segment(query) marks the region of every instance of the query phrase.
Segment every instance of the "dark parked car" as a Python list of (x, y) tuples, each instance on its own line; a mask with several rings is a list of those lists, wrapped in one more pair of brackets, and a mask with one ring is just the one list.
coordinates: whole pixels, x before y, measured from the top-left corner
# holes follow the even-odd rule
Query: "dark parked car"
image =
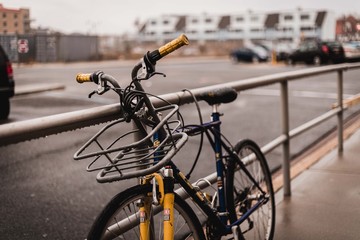
[(267, 61), (269, 57), (267, 52), (266, 51), (266, 50), (259, 46), (256, 46), (252, 47), (245, 47), (234, 50), (230, 53), (230, 57), (233, 62), (237, 62), (241, 61), (248, 62), (260, 62)]
[(8, 57), (2, 47), (0, 45), (0, 107), (0, 119), (7, 119), (10, 112), (10, 103), (9, 99), (14, 96), (14, 87), (13, 70), (11, 62), (10, 62)]
[(314, 41), (306, 41), (300, 44), (300, 46), (293, 52), (289, 54), (287, 61), (288, 64), (294, 64), (297, 62), (304, 62), (307, 64), (312, 64), (317, 65), (329, 63), (339, 63), (344, 62), (345, 59), (344, 50), (340, 42), (332, 41), (318, 41), (312, 40)]

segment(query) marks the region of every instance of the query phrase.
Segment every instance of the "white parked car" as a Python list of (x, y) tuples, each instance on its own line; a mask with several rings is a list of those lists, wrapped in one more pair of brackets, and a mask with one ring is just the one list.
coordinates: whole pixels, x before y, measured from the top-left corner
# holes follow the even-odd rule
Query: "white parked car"
[(360, 42), (358, 41), (353, 41), (351, 42), (347, 42), (342, 44), (344, 49), (345, 57), (348, 61), (360, 60)]

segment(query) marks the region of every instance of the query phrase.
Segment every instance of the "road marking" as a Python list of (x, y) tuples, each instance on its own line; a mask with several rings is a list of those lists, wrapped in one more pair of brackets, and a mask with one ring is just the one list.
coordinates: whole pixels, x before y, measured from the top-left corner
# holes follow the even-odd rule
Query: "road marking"
[[(296, 91), (289, 91), (290, 95), (291, 96), (295, 97), (310, 98), (332, 99), (337, 99), (337, 94), (335, 93), (320, 92), (310, 91), (300, 91), (294, 90)], [(270, 96), (280, 96), (280, 90), (274, 89), (251, 89), (253, 90), (248, 90), (243, 92), (243, 94), (251, 95)], [(354, 96), (350, 94), (345, 94), (344, 93), (343, 98), (348, 98), (352, 96)]]

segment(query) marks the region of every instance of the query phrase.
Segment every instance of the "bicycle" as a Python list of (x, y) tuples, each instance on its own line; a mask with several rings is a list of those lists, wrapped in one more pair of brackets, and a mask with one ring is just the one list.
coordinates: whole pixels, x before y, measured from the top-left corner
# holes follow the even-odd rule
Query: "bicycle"
[[(210, 239), (220, 239), (225, 236), (230, 236), (234, 239), (272, 239), (274, 234), (275, 214), (275, 204), (271, 176), (265, 157), (256, 143), (248, 139), (240, 141), (233, 147), (220, 131), (220, 114), (218, 110), (219, 105), (234, 101), (238, 95), (232, 88), (224, 88), (193, 96), (195, 100), (203, 100), (213, 107), (212, 120), (204, 124), (200, 116), (200, 124), (184, 125), (178, 106), (164, 101), (164, 107), (155, 107), (148, 96), (158, 97), (145, 92), (140, 81), (147, 80), (156, 74), (162, 74), (155, 71), (156, 62), (171, 52), (188, 43), (186, 36), (182, 34), (180, 37), (152, 52), (147, 52), (141, 60), (132, 70), (132, 81), (128, 87), (121, 88), (115, 78), (100, 71), (89, 74), (78, 74), (77, 82), (95, 82), (99, 88), (88, 96), (96, 93), (101, 95), (110, 90), (114, 90), (120, 96), (121, 118), (107, 125), (75, 153), (74, 160), (94, 158), (88, 166), (87, 171), (99, 171), (96, 179), (99, 183), (118, 181), (131, 178), (139, 178), (139, 184), (117, 194), (106, 206), (95, 221), (89, 232), (88, 239), (195, 239), (199, 240)], [(213, 196), (203, 192), (197, 184), (193, 185), (174, 163), (172, 159), (190, 137), (201, 134), (206, 136), (215, 153), (217, 189)], [(125, 122), (133, 122), (134, 129), (122, 134), (105, 146), (99, 142), (103, 134), (115, 126)], [(206, 220), (201, 222), (187, 202), (174, 191), (174, 184), (179, 184), (205, 216)], [(190, 171), (194, 169), (198, 159), (198, 154)], [(209, 186), (213, 184), (204, 179), (200, 179)], [(201, 139), (199, 153), (203, 143)], [(94, 144), (98, 150), (92, 150)]]

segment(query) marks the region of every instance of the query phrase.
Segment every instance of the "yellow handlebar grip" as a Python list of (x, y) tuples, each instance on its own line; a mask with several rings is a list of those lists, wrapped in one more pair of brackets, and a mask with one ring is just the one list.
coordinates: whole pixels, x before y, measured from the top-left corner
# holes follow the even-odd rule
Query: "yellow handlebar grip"
[(181, 34), (178, 38), (175, 39), (163, 46), (158, 49), (159, 53), (160, 53), (161, 57), (163, 57), (181, 47), (189, 44), (189, 41), (185, 34)]
[(77, 74), (76, 79), (77, 82), (80, 83), (89, 82), (93, 81), (91, 79), (91, 74), (87, 74), (79, 73), (81, 74)]

